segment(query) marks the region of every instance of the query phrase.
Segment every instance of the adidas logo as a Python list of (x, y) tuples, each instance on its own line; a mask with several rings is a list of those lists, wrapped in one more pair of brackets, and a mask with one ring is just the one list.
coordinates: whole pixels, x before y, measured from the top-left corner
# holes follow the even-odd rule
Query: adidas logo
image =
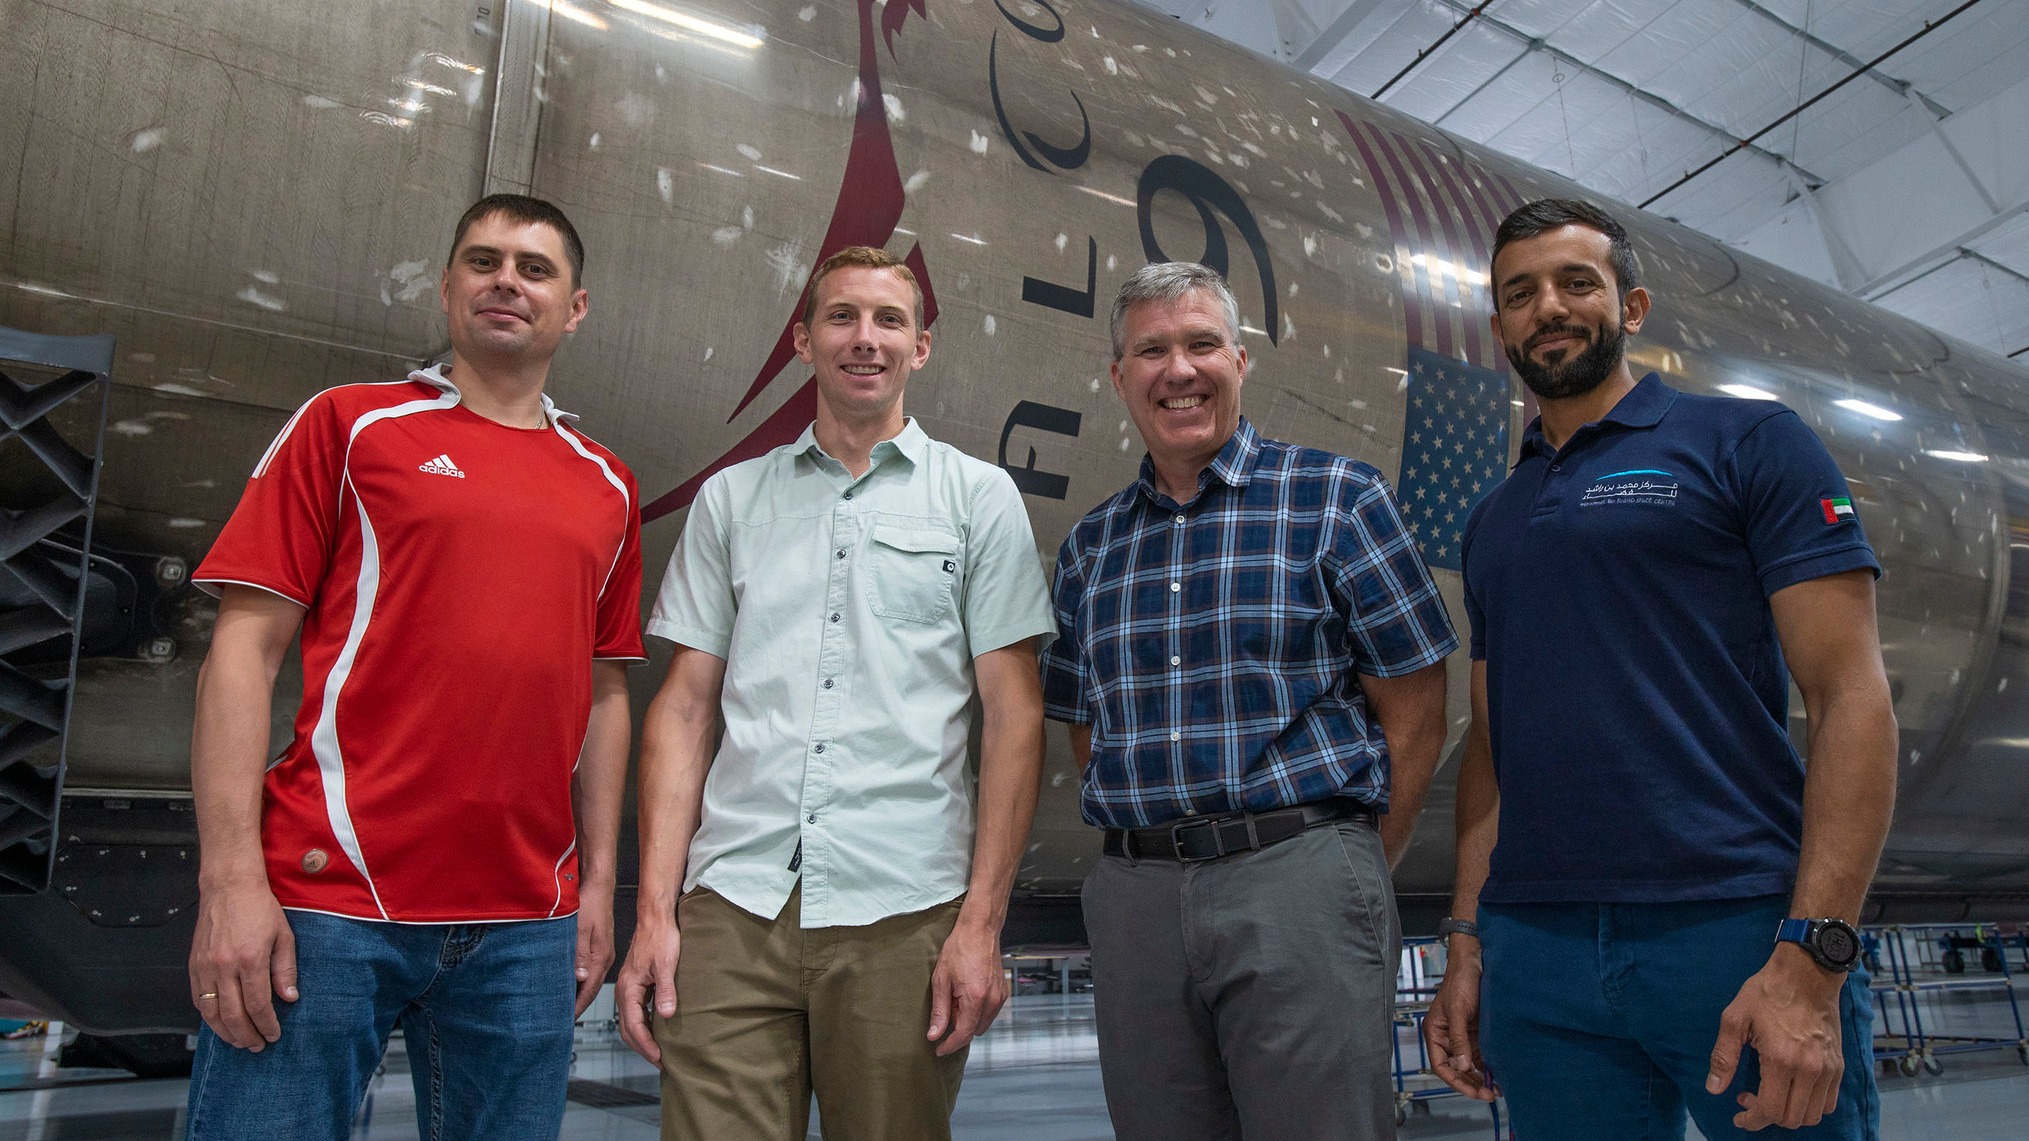
[(447, 454), (441, 454), (436, 458), (419, 465), (419, 470), (428, 473), (450, 476), (462, 479), (466, 477), (464, 472), (457, 467)]

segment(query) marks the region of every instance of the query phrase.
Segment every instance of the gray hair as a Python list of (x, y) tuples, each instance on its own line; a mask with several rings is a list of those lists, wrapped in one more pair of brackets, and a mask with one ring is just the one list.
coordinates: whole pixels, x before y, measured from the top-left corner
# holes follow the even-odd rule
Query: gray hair
[(1127, 312), (1132, 305), (1145, 301), (1175, 302), (1193, 291), (1201, 290), (1211, 293), (1223, 309), (1230, 341), (1237, 345), (1239, 337), (1239, 319), (1237, 301), (1221, 275), (1200, 263), (1174, 261), (1145, 265), (1130, 276), (1117, 293), (1110, 316), (1110, 329), (1114, 361), (1120, 360), (1125, 354), (1125, 321)]

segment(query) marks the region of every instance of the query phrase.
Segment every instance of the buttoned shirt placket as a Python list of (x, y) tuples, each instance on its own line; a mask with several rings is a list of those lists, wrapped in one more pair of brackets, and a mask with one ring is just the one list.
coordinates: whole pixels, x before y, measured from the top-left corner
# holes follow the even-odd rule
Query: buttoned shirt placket
[[(1170, 762), (1174, 781), (1183, 782), (1187, 769), (1182, 731), (1189, 708), (1182, 659), (1184, 600), (1182, 596), (1186, 565), (1188, 520), (1186, 510), (1164, 496), (1156, 500), (1157, 508), (1173, 514), (1170, 535), (1167, 586), (1169, 605), (1165, 629), (1168, 649), (1169, 676), (1168, 701), (1170, 722), (1169, 739)], [(1196, 815), (1195, 809), (1186, 809), (1185, 815)]]
[(841, 464), (814, 447), (811, 458), (829, 474), (846, 478), (832, 509), (824, 620), (820, 637), (819, 667), (810, 733), (805, 745), (804, 775), (799, 806), (799, 844), (795, 858), (802, 881), (802, 924), (807, 927), (829, 926), (829, 860), (822, 817), (830, 804), (838, 752), (833, 745), (847, 697), (848, 665), (853, 657), (846, 617), (850, 608), (849, 588), (854, 553), (860, 547), (861, 513), (855, 499), (857, 490), (878, 470), (881, 458), (874, 458), (865, 474), (853, 480)]
[[(1081, 520), (1059, 554), (1057, 604), (1064, 640), (1043, 654), (1046, 717), (1095, 727), (1094, 753), (1080, 798), (1087, 821), (1109, 827), (1142, 827), (1242, 806), (1277, 807), (1334, 795), (1381, 803), (1386, 781), (1383, 738), (1344, 677), (1355, 668), (1392, 678), (1435, 664), (1456, 645), (1439, 596), (1407, 535), (1385, 479), (1368, 465), (1259, 438), (1245, 418), (1182, 505), (1158, 489), (1152, 461), (1144, 458), (1140, 479)], [(1297, 594), (1337, 608), (1345, 641), (1331, 648), (1314, 639), (1321, 619), (1306, 605), (1288, 605)], [(1297, 543), (1290, 511), (1318, 512), (1320, 522)], [(1253, 647), (1281, 646), (1279, 663), (1266, 663)], [(1289, 699), (1302, 688), (1318, 695), (1308, 706)], [(1276, 713), (1295, 734), (1268, 725)], [(1335, 582), (1352, 587), (1342, 602)]]

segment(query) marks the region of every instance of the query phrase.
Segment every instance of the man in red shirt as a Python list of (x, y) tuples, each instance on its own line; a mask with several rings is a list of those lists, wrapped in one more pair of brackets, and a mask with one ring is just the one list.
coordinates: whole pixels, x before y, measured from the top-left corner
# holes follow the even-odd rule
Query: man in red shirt
[[(615, 850), (630, 728), (624, 663), (642, 658), (638, 498), (632, 476), (614, 455), (578, 432), (543, 392), (554, 352), (586, 315), (580, 239), (561, 211), (539, 199), (499, 194), (479, 201), (460, 219), (440, 289), (452, 358), (394, 383), (346, 385), (315, 395), (288, 423), (255, 468), (241, 502), (194, 578), (222, 601), (198, 688), (191, 775), (203, 857), (190, 989), (203, 1023), (190, 1091), (190, 1138), (343, 1138), (395, 1025), (402, 1025), (427, 1138), (555, 1138), (561, 1125), (574, 1019), (596, 994), (611, 960)], [(269, 715), (276, 673), (300, 628), (305, 692), (289, 745), (269, 760)]]

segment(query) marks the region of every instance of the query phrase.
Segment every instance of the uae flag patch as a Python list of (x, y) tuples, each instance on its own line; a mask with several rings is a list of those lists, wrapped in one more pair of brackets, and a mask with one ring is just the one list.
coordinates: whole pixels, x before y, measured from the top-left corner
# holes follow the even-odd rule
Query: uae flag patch
[(1854, 518), (1854, 511), (1849, 498), (1842, 497), (1838, 498), (1826, 498), (1819, 500), (1824, 521), (1828, 526)]

